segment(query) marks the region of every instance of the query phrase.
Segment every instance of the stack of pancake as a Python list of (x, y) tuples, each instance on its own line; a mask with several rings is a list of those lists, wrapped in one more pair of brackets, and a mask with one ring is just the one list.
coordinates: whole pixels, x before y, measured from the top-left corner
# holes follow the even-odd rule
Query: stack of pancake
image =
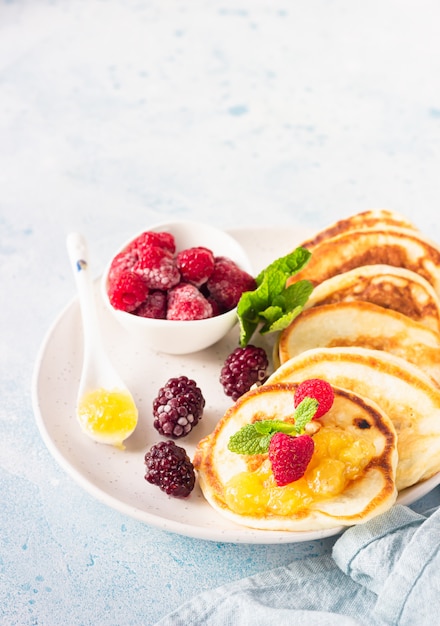
[[(308, 279), (314, 284), (314, 290), (304, 311), (289, 327), (280, 333), (274, 356), (275, 371), (264, 385), (245, 394), (227, 412), (211, 435), (200, 442), (194, 457), (200, 485), (206, 498), (220, 513), (241, 524), (264, 529), (293, 530), (309, 530), (363, 522), (391, 507), (399, 492), (440, 472), (440, 248), (403, 217), (391, 211), (376, 210), (360, 213), (335, 223), (301, 244), (312, 252), (311, 260), (305, 268), (290, 281)], [(308, 503), (291, 515), (280, 515), (268, 508), (266, 514), (251, 515), (231, 509), (224, 492), (232, 477), (242, 472), (258, 471), (266, 459), (232, 453), (227, 448), (228, 438), (245, 424), (264, 419), (291, 419), (286, 394), (292, 393), (292, 386), (310, 378), (323, 378), (335, 388), (335, 405), (322, 419), (321, 428), (351, 431), (361, 438), (370, 437), (377, 452), (359, 476), (337, 495)]]
[(390, 417), (397, 431), (399, 459), (396, 482), (399, 491), (431, 476), (440, 470), (440, 249), (404, 218), (390, 211), (378, 210), (358, 214), (330, 226), (302, 244), (313, 253), (310, 262), (293, 280), (309, 279), (315, 287), (306, 309), (279, 337), (278, 350), (279, 367), (271, 377), (269, 382), (296, 381), (311, 377), (323, 377), (330, 383), (374, 400)]

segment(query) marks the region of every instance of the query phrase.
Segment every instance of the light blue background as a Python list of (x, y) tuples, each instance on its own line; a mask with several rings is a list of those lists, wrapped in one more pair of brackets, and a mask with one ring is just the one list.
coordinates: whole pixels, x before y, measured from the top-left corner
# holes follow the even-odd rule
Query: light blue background
[(371, 208), (389, 208), (403, 213), (439, 242), (438, 208), (440, 188), (440, 70), (439, 5), (436, 1), (248, 0), (11, 0), (0, 2), (0, 277), (1, 281), (0, 524), (0, 623), (9, 626), (150, 625), (195, 593), (306, 556), (327, 551), (333, 540), (286, 546), (228, 545), (181, 537), (145, 526), (94, 501), (61, 470), (43, 445), (32, 413), (30, 384), (34, 361), (45, 332), (75, 291), (65, 249), (65, 236), (71, 230), (83, 231), (93, 248), (94, 265), (100, 273), (111, 252), (124, 240), (156, 220), (171, 217), (201, 219), (223, 228), (249, 225), (321, 227), (344, 216)]

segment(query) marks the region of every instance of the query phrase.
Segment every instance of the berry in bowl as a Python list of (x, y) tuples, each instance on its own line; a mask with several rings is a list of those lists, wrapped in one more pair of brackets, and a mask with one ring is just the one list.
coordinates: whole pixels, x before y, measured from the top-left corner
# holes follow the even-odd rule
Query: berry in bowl
[(121, 326), (155, 351), (171, 354), (187, 354), (207, 348), (218, 341), (231, 330), (237, 321), (236, 306), (243, 292), (254, 290), (256, 285), (249, 259), (240, 244), (231, 236), (222, 230), (194, 221), (170, 221), (154, 225), (134, 237), (120, 248), (110, 261), (102, 277), (101, 289), (104, 302)]

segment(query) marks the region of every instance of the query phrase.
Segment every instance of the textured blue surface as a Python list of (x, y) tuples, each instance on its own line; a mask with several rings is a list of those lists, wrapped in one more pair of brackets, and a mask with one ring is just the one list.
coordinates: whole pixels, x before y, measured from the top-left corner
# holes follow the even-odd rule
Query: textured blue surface
[(182, 537), (145, 526), (94, 501), (60, 469), (44, 446), (34, 421), (30, 392), (33, 364), (45, 332), (75, 291), (65, 248), (65, 235), (73, 229), (84, 233), (93, 246), (94, 264), (101, 271), (111, 252), (124, 240), (150, 223), (170, 217), (201, 219), (222, 227), (297, 224), (314, 229), (357, 211), (380, 207), (398, 210), (417, 222), (423, 231), (440, 241), (438, 221), (440, 132), (440, 43), (437, 30), (439, 7), (434, 1), (376, 2), (249, 0), (245, 1), (75, 0), (0, 1), (0, 222), (1, 340), (0, 363), (0, 623), (9, 626), (150, 625), (194, 593), (309, 555), (327, 552), (333, 540), (286, 546), (225, 545)]

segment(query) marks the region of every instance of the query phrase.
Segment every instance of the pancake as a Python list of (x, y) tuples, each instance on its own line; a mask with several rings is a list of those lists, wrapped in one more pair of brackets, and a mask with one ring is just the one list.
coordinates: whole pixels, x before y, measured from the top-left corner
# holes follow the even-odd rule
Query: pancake
[(398, 312), (365, 301), (355, 301), (315, 306), (304, 311), (280, 334), (278, 342), (279, 362), (281, 364), (307, 350), (322, 347), (332, 347), (355, 346), (386, 351), (405, 359), (421, 368), (424, 372), (431, 376), (436, 383), (440, 385), (440, 334), (427, 328), (421, 324)]
[(325, 379), (331, 384), (357, 393), (374, 401), (391, 419), (396, 429), (398, 441), (398, 461), (396, 484), (399, 491), (428, 478), (440, 471), (440, 392), (429, 376), (417, 367), (401, 358), (383, 351), (366, 349), (357, 347), (344, 347), (342, 348), (319, 348), (306, 351), (284, 363), (269, 377), (267, 384), (291, 381), (301, 382), (306, 379), (316, 377)]
[(429, 282), (415, 272), (404, 268), (387, 265), (377, 264), (361, 266), (327, 279), (315, 287), (304, 308), (306, 309), (317, 305), (332, 304), (337, 302), (363, 300), (399, 312), (435, 331), (440, 332), (440, 299)]
[(322, 241), (343, 233), (365, 228), (383, 228), (394, 227), (403, 228), (411, 230), (418, 230), (415, 225), (397, 212), (381, 209), (376, 209), (358, 213), (343, 219), (337, 221), (318, 232), (311, 238), (302, 244), (305, 247), (310, 248)]
[(309, 248), (312, 253), (311, 259), (304, 269), (288, 280), (289, 284), (298, 280), (307, 279), (311, 281), (314, 286), (321, 283), (331, 277), (361, 266), (367, 265), (386, 264), (411, 270), (417, 273), (428, 281), (433, 287), (437, 295), (440, 296), (440, 248), (417, 231), (392, 226), (385, 228), (365, 228), (349, 231), (322, 241), (316, 245)]
[[(225, 414), (212, 434), (201, 441), (196, 450), (194, 461), (200, 486), (206, 499), (220, 514), (239, 524), (259, 529), (289, 531), (306, 531), (352, 525), (363, 522), (390, 508), (396, 500), (395, 474), (397, 461), (395, 430), (390, 419), (374, 402), (365, 399), (352, 392), (335, 389), (335, 399), (331, 410), (318, 420), (321, 428), (314, 436), (315, 452), (304, 477), (283, 487), (278, 487), (274, 481), (267, 453), (255, 455), (236, 454), (228, 449), (229, 438), (245, 425), (266, 419), (292, 421), (295, 384), (283, 383), (258, 387), (242, 396)], [(336, 490), (333, 472), (342, 466), (347, 473), (346, 483)], [(333, 459), (329, 460), (331, 443), (325, 444), (332, 436), (334, 442), (347, 442), (333, 447)], [(317, 484), (327, 493), (316, 495)], [(352, 469), (356, 459), (359, 464), (357, 470)]]

